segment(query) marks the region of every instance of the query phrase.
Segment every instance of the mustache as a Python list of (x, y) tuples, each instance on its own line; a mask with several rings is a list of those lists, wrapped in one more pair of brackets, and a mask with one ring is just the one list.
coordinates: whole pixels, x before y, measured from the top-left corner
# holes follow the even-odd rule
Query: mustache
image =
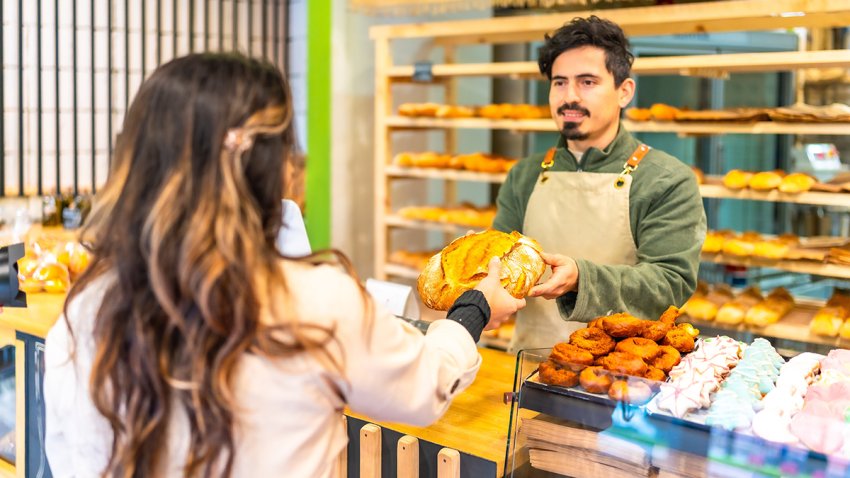
[(557, 114), (561, 114), (565, 111), (570, 110), (577, 111), (583, 114), (588, 117), (590, 117), (590, 113), (587, 109), (582, 107), (578, 104), (574, 102), (575, 103), (567, 103), (560, 106), (557, 110)]

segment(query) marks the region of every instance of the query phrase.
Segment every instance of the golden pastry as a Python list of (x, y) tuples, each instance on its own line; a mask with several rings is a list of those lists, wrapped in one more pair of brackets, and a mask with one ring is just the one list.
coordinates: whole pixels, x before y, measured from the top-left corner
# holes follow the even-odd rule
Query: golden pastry
[(431, 258), (417, 280), (417, 288), (425, 305), (435, 310), (448, 310), (457, 298), (464, 292), (475, 287), (487, 274), (489, 260), (493, 257), (499, 257), (502, 262), (501, 283), (516, 298), (526, 297), (528, 291), (540, 278), (545, 270), (546, 266), (540, 254), (542, 250), (537, 242), (517, 232), (508, 233), (492, 230), (479, 233), (470, 234), (454, 240), (439, 253)]
[(730, 189), (737, 190), (747, 188), (752, 177), (754, 173), (736, 169), (733, 169), (725, 175), (722, 181), (724, 186)]
[(717, 253), (722, 251), (723, 245), (727, 239), (734, 237), (734, 232), (727, 230), (722, 230), (718, 231), (708, 231), (702, 247), (702, 252), (709, 253)]
[(648, 121), (653, 118), (650, 109), (646, 108), (639, 108), (633, 107), (627, 109), (625, 112), (626, 119), (627, 118), (634, 121)]
[(751, 177), (749, 183), (749, 188), (760, 191), (769, 191), (778, 188), (782, 183), (784, 175), (784, 172), (780, 171), (771, 171), (767, 172), (759, 172)]
[(650, 111), (652, 118), (658, 121), (672, 121), (675, 119), (678, 109), (674, 107), (662, 103), (658, 103), (651, 106)]
[(783, 178), (781, 183), (779, 186), (779, 190), (784, 193), (794, 193), (792, 194), (807, 192), (817, 183), (816, 179), (804, 173), (791, 173)]
[(746, 289), (734, 299), (720, 307), (715, 318), (715, 322), (727, 324), (740, 324), (744, 319), (749, 309), (764, 300), (757, 286), (751, 286)]
[(780, 287), (775, 289), (761, 302), (760, 302), (747, 311), (745, 318), (745, 322), (750, 325), (759, 326), (764, 326), (775, 323), (791, 311), (794, 306), (794, 300), (790, 293), (784, 288)]

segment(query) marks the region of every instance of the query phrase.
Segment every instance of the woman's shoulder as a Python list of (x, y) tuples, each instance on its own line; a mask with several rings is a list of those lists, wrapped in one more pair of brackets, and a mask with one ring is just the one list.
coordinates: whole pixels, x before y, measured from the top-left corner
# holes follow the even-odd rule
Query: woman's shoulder
[(365, 292), (359, 285), (356, 279), (350, 275), (340, 266), (332, 264), (316, 264), (286, 259), (282, 259), (280, 265), (285, 282), (288, 300), (295, 304), (298, 310), (303, 313), (301, 317), (308, 316), (326, 318), (338, 318), (345, 315), (355, 315), (358, 311), (363, 310)]

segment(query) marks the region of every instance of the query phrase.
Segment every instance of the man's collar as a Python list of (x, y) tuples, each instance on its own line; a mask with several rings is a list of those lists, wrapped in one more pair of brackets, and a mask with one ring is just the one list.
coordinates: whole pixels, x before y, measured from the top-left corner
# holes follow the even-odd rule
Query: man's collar
[[(605, 161), (610, 157), (618, 157), (622, 154), (626, 155), (631, 153), (634, 148), (635, 138), (620, 123), (618, 127), (618, 131), (616, 136), (612, 142), (602, 150), (594, 147), (588, 148), (584, 153), (582, 161), (582, 165), (586, 167), (593, 163)], [(563, 135), (559, 135), (559, 139), (557, 148), (568, 152), (567, 142)]]

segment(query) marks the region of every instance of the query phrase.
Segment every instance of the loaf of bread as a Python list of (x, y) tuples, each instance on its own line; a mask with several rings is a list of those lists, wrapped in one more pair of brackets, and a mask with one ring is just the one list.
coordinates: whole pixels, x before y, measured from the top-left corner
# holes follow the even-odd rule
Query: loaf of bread
[(737, 169), (733, 169), (726, 174), (723, 179), (723, 185), (730, 189), (737, 190), (747, 188), (754, 173)]
[(499, 257), (502, 263), (501, 276), (501, 283), (511, 295), (517, 298), (525, 297), (530, 289), (536, 284), (544, 272), (546, 267), (541, 255), (541, 246), (535, 241), (515, 231), (509, 234), (493, 230), (489, 230), (464, 236), (454, 240), (439, 253), (431, 257), (418, 279), (418, 291), (425, 305), (436, 310), (448, 310), (457, 298), (464, 292), (473, 288), (487, 275), (489, 260), (493, 257)]

